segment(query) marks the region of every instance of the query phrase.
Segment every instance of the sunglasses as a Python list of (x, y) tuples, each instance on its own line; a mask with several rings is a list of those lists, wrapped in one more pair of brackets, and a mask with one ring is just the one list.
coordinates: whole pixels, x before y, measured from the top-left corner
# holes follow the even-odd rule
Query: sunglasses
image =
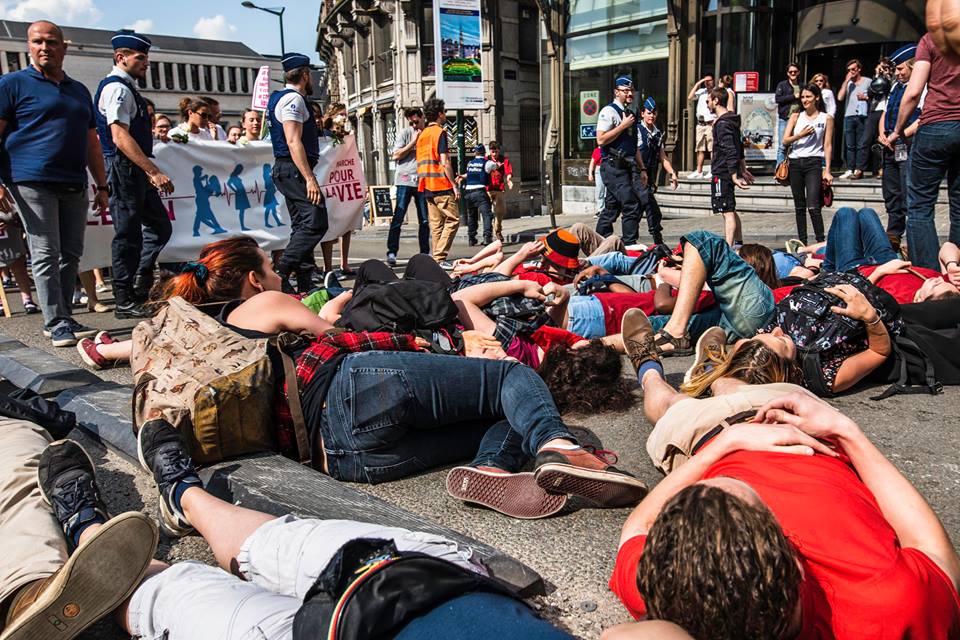
[(202, 119), (208, 119), (211, 115), (207, 112), (193, 112), (197, 115)]

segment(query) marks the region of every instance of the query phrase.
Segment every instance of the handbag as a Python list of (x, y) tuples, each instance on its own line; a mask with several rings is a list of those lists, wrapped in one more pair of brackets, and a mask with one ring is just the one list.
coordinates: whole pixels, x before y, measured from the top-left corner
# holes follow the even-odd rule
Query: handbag
[(774, 176), (777, 183), (781, 185), (785, 185), (789, 184), (789, 159), (785, 159), (777, 165)]
[(822, 207), (832, 207), (834, 197), (834, 193), (831, 185), (824, 179), (822, 179), (821, 188), (821, 203)]

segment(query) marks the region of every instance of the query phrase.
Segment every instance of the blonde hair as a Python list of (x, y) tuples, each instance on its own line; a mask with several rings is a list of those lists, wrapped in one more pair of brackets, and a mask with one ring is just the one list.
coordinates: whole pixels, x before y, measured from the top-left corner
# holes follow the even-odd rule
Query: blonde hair
[(810, 79), (809, 84), (815, 84), (818, 78), (823, 78), (825, 84), (824, 87), (826, 89), (831, 89), (830, 83), (829, 79), (827, 75), (822, 73), (817, 73)]
[(706, 366), (694, 375), (689, 382), (682, 383), (680, 391), (693, 397), (699, 397), (707, 393), (715, 381), (724, 377), (740, 380), (749, 384), (765, 384), (783, 382), (802, 383), (802, 375), (796, 364), (781, 357), (759, 340), (752, 339), (741, 342), (739, 348), (730, 349), (725, 345), (710, 345), (707, 352)]

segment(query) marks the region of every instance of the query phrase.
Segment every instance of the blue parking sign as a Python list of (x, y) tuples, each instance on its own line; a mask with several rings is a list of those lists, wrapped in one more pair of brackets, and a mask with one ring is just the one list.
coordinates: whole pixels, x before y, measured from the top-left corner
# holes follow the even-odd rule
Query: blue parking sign
[(580, 139), (596, 139), (596, 124), (580, 124)]

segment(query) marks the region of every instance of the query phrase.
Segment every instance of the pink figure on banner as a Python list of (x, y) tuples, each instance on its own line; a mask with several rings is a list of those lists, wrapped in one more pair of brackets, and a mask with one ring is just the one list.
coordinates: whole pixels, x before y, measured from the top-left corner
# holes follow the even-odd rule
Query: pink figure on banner
[(210, 196), (222, 196), (222, 188), (216, 176), (208, 176), (203, 174), (203, 168), (196, 164), (193, 168), (193, 182), (195, 194), (196, 211), (193, 232), (193, 237), (199, 237), (201, 223), (213, 229), (212, 234), (215, 235), (229, 232), (221, 226), (214, 215), (210, 202)]

